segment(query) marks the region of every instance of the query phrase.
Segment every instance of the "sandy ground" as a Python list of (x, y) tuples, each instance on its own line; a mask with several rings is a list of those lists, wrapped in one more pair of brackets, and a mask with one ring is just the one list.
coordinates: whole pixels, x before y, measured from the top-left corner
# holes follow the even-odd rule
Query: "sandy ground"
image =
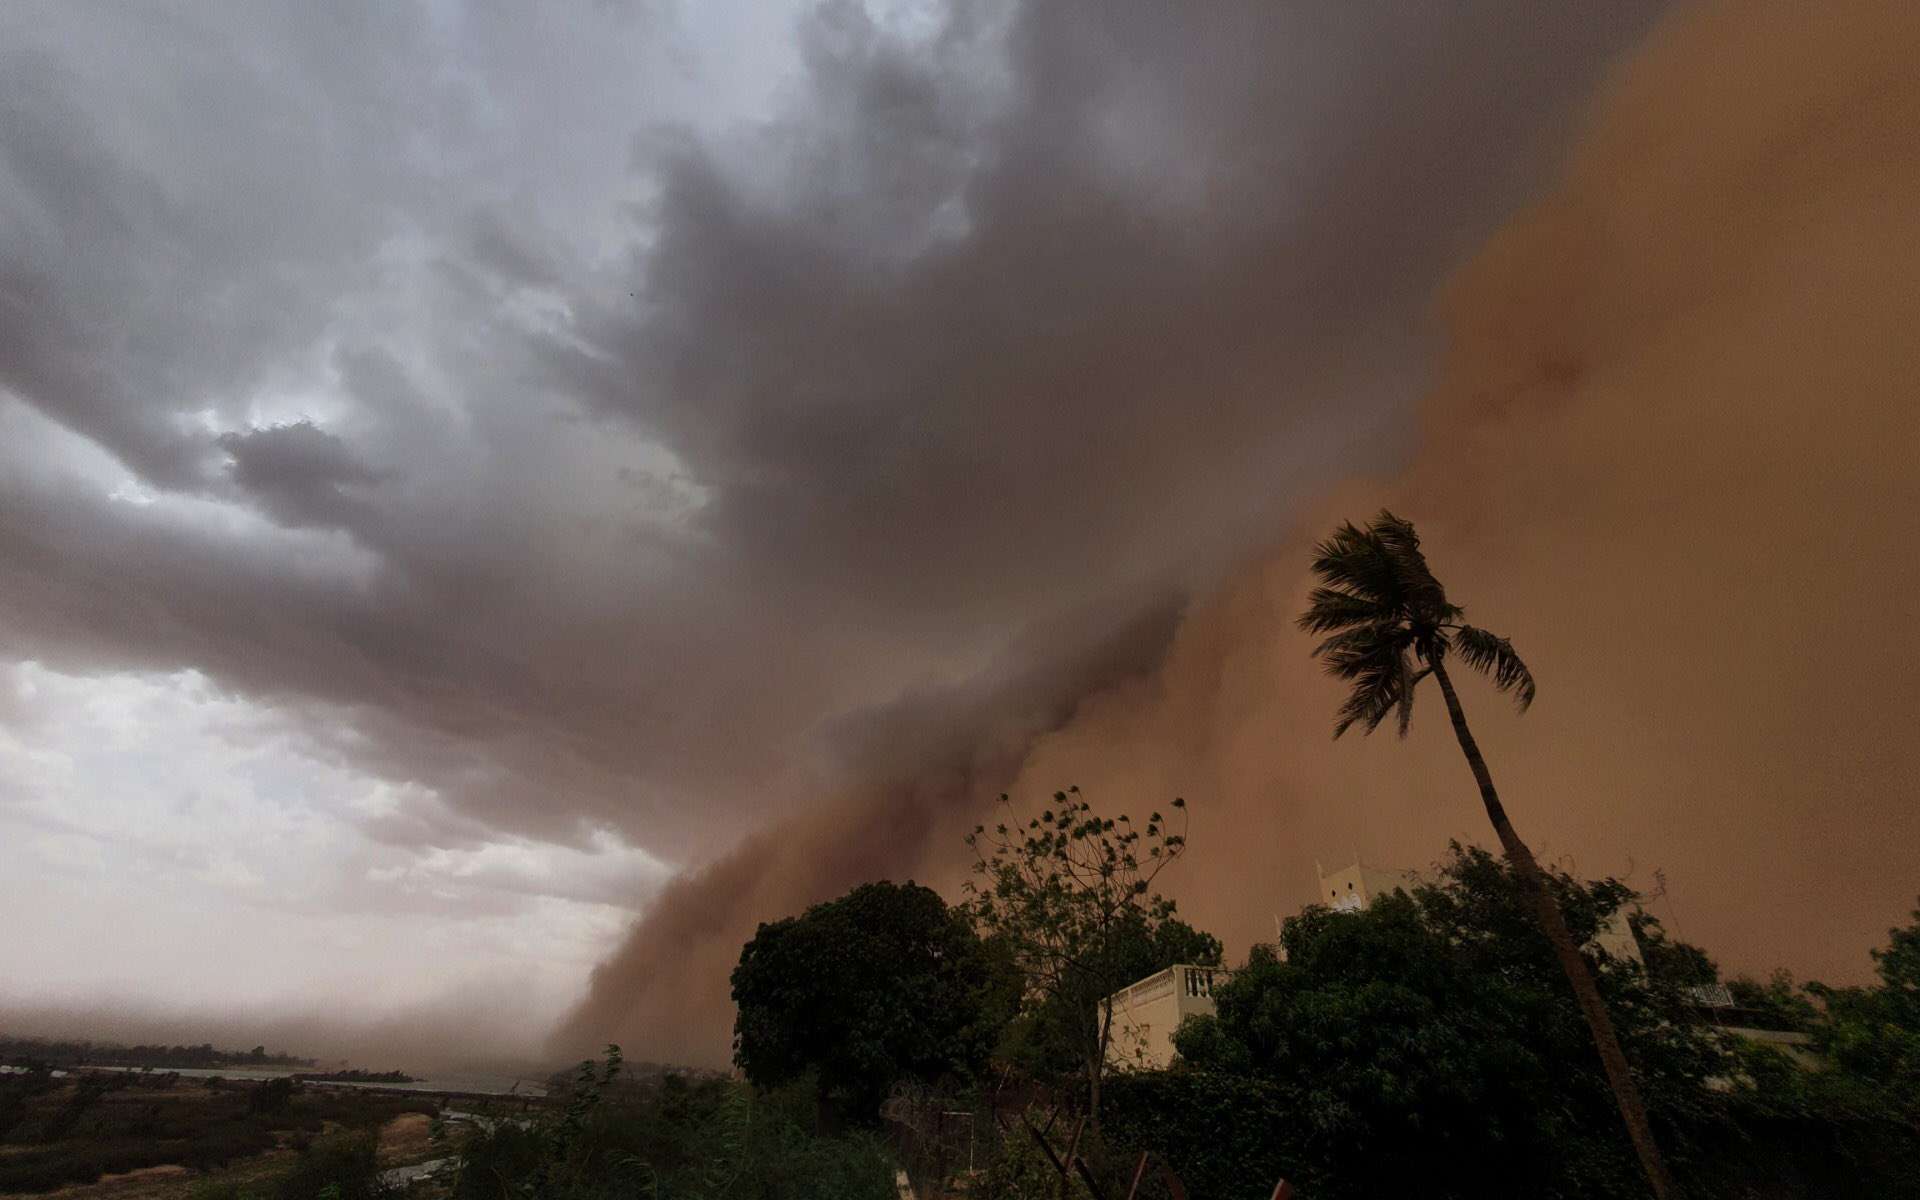
[[(40, 1193), (42, 1197), (51, 1196), (61, 1200), (181, 1200), (189, 1194), (195, 1181), (200, 1178), (183, 1166), (164, 1165), (145, 1168), (123, 1174), (105, 1176), (91, 1184), (69, 1186), (53, 1193)], [(294, 1157), (290, 1151), (277, 1150), (233, 1165), (224, 1175), (244, 1184), (266, 1178), (284, 1167)]]

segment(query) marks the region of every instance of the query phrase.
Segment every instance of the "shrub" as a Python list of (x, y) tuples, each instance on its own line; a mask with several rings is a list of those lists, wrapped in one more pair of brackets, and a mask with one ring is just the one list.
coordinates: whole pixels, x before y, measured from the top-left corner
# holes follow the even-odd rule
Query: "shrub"
[(1120, 1073), (1110, 1081), (1104, 1120), (1104, 1134), (1112, 1144), (1151, 1152), (1173, 1167), (1191, 1195), (1218, 1200), (1267, 1200), (1279, 1178), (1286, 1177), (1306, 1194), (1322, 1194), (1307, 1168), (1308, 1156), (1302, 1151), (1300, 1122), (1287, 1112), (1282, 1090), (1260, 1079), (1196, 1070)]
[[(977, 1186), (978, 1200), (1053, 1200), (1060, 1195), (1060, 1179), (1057, 1170), (1027, 1132), (1017, 1124), (1000, 1138)], [(1072, 1200), (1091, 1200), (1091, 1193), (1077, 1173), (1068, 1180), (1068, 1197)]]
[(378, 1200), (393, 1193), (381, 1181), (376, 1154), (376, 1138), (371, 1132), (355, 1132), (319, 1139), (297, 1158), (289, 1172), (280, 1179), (275, 1189), (276, 1200)]
[(248, 1109), (251, 1113), (276, 1114), (284, 1112), (290, 1107), (295, 1089), (294, 1081), (286, 1076), (264, 1081), (249, 1092)]
[(525, 1127), (504, 1122), (471, 1135), (462, 1154), (453, 1189), (454, 1200), (510, 1200), (537, 1195), (542, 1200), (598, 1200), (603, 1197), (670, 1197), (679, 1200), (726, 1197), (776, 1200), (894, 1200), (893, 1171), (881, 1141), (870, 1135), (820, 1136), (806, 1124), (814, 1099), (803, 1087), (768, 1094), (725, 1080), (689, 1081), (673, 1076), (643, 1086), (617, 1080), (617, 1055), (602, 1072), (582, 1069), (566, 1111)]

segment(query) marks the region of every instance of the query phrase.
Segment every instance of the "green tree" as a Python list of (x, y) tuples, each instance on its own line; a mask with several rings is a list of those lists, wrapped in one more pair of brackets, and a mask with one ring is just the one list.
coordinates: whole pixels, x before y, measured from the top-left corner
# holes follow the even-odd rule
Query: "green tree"
[(1807, 988), (1825, 1002), (1826, 1017), (1814, 1026), (1815, 1045), (1841, 1069), (1880, 1093), (1891, 1108), (1912, 1121), (1920, 1121), (1920, 909), (1914, 910), (1910, 924), (1890, 929), (1888, 946), (1872, 952), (1879, 983), (1866, 987), (1835, 988), (1815, 983)]
[(1011, 986), (995, 974), (991, 957), (961, 912), (949, 908), (937, 893), (916, 884), (866, 883), (836, 900), (813, 906), (800, 916), (762, 925), (744, 948), (731, 980), (737, 1010), (734, 1059), (754, 1085), (771, 1089), (812, 1074), (821, 1097), (863, 1123), (874, 1122), (889, 1086), (904, 1078), (928, 1081), (973, 1074), (983, 1066), (1012, 1005)]
[[(1434, 883), (1386, 896), (1355, 913), (1312, 907), (1285, 923), (1279, 948), (1256, 947), (1246, 966), (1215, 991), (1218, 1017), (1189, 1021), (1175, 1036), (1186, 1071), (1201, 1077), (1174, 1088), (1201, 1112), (1211, 1091), (1288, 1115), (1265, 1132), (1272, 1145), (1253, 1176), (1268, 1186), (1282, 1174), (1311, 1194), (1330, 1197), (1506, 1195), (1624, 1197), (1642, 1193), (1641, 1171), (1610, 1113), (1614, 1103), (1602, 1075), (1590, 1070), (1591, 1038), (1549, 946), (1532, 924), (1531, 904), (1512, 869), (1484, 851), (1456, 848)], [(1706, 1079), (1726, 1069), (1717, 1038), (1681, 1023), (1679, 994), (1657, 986), (1632, 964), (1609, 962), (1601, 974), (1601, 988), (1621, 1034), (1647, 1069), (1648, 1095), (1667, 1116), (1695, 1125), (1710, 1119)], [(1581, 883), (1556, 873), (1548, 881), (1577, 938), (1591, 939), (1633, 896), (1614, 879)], [(1219, 1121), (1218, 1143), (1237, 1146), (1252, 1141), (1228, 1119)], [(1183, 1150), (1177, 1129), (1147, 1144), (1174, 1156)], [(1116, 1134), (1132, 1140), (1137, 1113), (1114, 1116)], [(1183, 1175), (1206, 1165), (1174, 1159)], [(1209, 1086), (1210, 1076), (1242, 1081)]]
[(877, 1135), (861, 1130), (846, 1136), (824, 1135), (815, 1127), (815, 1097), (801, 1085), (768, 1092), (732, 1081), (670, 1074), (645, 1081), (621, 1076), (618, 1049), (610, 1046), (604, 1065), (582, 1064), (567, 1090), (565, 1111), (548, 1110), (525, 1123), (504, 1120), (474, 1130), (463, 1139), (450, 1187), (451, 1200), (715, 1200), (759, 1197), (786, 1200), (890, 1200), (896, 1194), (885, 1144)]
[[(1153, 891), (1154, 880), (1185, 851), (1185, 800), (1174, 798), (1171, 807), (1182, 816), (1181, 832), (1174, 832), (1158, 810), (1138, 825), (1126, 814), (1107, 816), (1095, 812), (1076, 787), (1053, 795), (1054, 806), (1021, 824), (1015, 819), (977, 828), (965, 840), (976, 856), (973, 879), (966, 885), (972, 917), (985, 934), (1007, 948), (1024, 981), (1028, 1012), (1049, 1010), (1068, 1025), (1076, 1062), (1087, 1084), (1089, 1120), (1097, 1132), (1103, 1079), (1113, 1034), (1113, 993), (1147, 973), (1138, 969), (1158, 949), (1193, 953), (1208, 946), (1217, 958), (1217, 942), (1174, 922), (1175, 902)], [(1196, 945), (1190, 934), (1207, 940)]]
[(1533, 702), (1536, 689), (1531, 673), (1507, 639), (1463, 622), (1464, 609), (1452, 603), (1426, 563), (1414, 525), (1384, 510), (1364, 529), (1347, 522), (1317, 546), (1312, 566), (1319, 580), (1298, 623), (1307, 632), (1328, 635), (1313, 651), (1329, 673), (1352, 684), (1334, 727), (1336, 738), (1358, 723), (1368, 734), (1392, 714), (1403, 738), (1409, 728), (1416, 687), (1430, 675), (1439, 684), (1460, 746), (1478, 786), (1487, 815), (1583, 1012), (1618, 1107), (1653, 1192), (1663, 1200), (1677, 1193), (1647, 1117), (1646, 1106), (1592, 974), (1534, 856), (1509, 819), (1467, 720), (1447, 667), (1448, 657), (1489, 677), (1498, 690), (1512, 694), (1523, 711)]

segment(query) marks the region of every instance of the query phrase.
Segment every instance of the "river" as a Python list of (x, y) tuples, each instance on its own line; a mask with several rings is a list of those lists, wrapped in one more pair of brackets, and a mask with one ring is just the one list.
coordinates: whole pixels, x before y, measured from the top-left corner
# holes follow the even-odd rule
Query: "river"
[[(438, 1074), (408, 1082), (306, 1080), (312, 1086), (353, 1087), (420, 1093), (543, 1097), (548, 1093), (544, 1081), (508, 1075), (447, 1073)], [(261, 1081), (299, 1074), (313, 1069), (244, 1067), (212, 1068), (151, 1068), (124, 1066), (89, 1065), (86, 1070), (111, 1070), (159, 1075), (176, 1074), (184, 1078), (214, 1078)], [(0, 1073), (20, 1072), (26, 1068), (0, 1065)], [(53, 1075), (66, 1076), (70, 1070), (56, 1068)]]

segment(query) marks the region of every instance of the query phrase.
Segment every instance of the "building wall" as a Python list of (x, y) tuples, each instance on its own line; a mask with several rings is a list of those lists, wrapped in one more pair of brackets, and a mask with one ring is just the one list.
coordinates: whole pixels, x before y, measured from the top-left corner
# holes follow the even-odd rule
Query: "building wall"
[(1211, 989), (1230, 975), (1227, 969), (1192, 965), (1176, 965), (1139, 981), (1115, 994), (1112, 1031), (1107, 1056), (1108, 1066), (1113, 1069), (1159, 1069), (1170, 1065), (1175, 1057), (1172, 1036), (1188, 1016), (1211, 1015), (1216, 1011)]
[(1378, 897), (1391, 894), (1396, 889), (1411, 891), (1420, 879), (1416, 872), (1397, 869), (1367, 867), (1357, 862), (1328, 874), (1317, 867), (1320, 885), (1316, 902), (1328, 905), (1338, 911), (1350, 911), (1367, 907)]

